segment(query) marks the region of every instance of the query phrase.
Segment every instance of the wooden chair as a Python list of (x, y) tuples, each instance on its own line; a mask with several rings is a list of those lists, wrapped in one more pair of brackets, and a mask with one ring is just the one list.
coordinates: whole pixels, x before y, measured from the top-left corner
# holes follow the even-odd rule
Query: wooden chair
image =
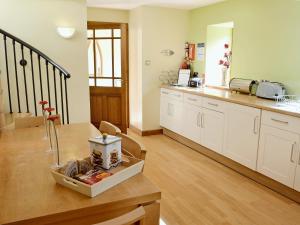
[(106, 133), (110, 135), (114, 135), (115, 136), (121, 133), (121, 130), (116, 126), (106, 121), (101, 121), (99, 129), (101, 133)]
[(123, 215), (100, 223), (94, 224), (95, 225), (130, 225), (135, 224), (144, 225), (145, 223), (145, 211), (142, 205), (139, 207)]
[(144, 146), (139, 143), (134, 139), (125, 134), (121, 133), (117, 135), (122, 138), (121, 143), (122, 152), (126, 155), (140, 159), (145, 160), (146, 155), (146, 151), (144, 147)]
[(35, 117), (17, 117), (13, 120), (15, 120), (15, 127), (16, 129), (23, 128), (27, 128), (43, 126), (44, 124), (44, 120), (43, 116), (39, 116)]
[[(44, 120), (43, 116), (39, 116), (35, 117), (29, 116), (31, 117), (17, 117), (14, 119), (15, 123), (15, 129), (25, 128), (29, 128), (43, 126), (44, 124)], [(59, 119), (55, 121), (55, 125), (61, 125), (61, 120), (59, 117)]]

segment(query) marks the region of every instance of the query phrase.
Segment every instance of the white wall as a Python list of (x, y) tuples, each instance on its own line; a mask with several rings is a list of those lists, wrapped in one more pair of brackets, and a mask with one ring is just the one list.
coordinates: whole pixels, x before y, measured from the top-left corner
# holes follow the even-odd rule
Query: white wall
[[(68, 88), (70, 119), (71, 122), (83, 122), (90, 121), (89, 91), (87, 69), (86, 31), (86, 0), (68, 0), (64, 1), (60, 0), (8, 0), (0, 0), (1, 9), (0, 18), (0, 27), (10, 33), (16, 36), (40, 50), (71, 73), (71, 78), (68, 82)], [(76, 33), (73, 39), (66, 40), (57, 35), (56, 30), (56, 26), (71, 26), (76, 28)], [(2, 79), (5, 71), (3, 67), (4, 62), (1, 57), (0, 63), (0, 67), (2, 71)], [(5, 99), (6, 112), (8, 108), (7, 99)], [(3, 54), (3, 45), (0, 49)], [(7, 85), (3, 82), (4, 89)]]
[(87, 10), (87, 17), (88, 21), (110, 22), (123, 23), (128, 23), (129, 21), (129, 11), (127, 10), (118, 10), (112, 9), (100, 8), (88, 7)]

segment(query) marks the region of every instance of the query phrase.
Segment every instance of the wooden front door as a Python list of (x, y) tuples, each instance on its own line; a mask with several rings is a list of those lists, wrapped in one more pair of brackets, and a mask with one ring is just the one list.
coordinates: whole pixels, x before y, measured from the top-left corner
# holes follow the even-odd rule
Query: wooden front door
[(112, 123), (119, 127), (125, 134), (128, 127), (128, 67), (128, 24), (114, 23), (88, 22), (88, 50), (89, 72), (90, 97), (91, 117), (91, 121), (97, 128), (102, 120), (104, 120)]

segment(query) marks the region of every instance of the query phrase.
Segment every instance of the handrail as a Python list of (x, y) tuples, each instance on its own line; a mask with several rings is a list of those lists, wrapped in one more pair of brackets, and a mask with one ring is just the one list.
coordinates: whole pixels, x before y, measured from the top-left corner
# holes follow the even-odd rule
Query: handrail
[(62, 72), (65, 77), (66, 78), (70, 78), (71, 76), (69, 72), (67, 71), (62, 67), (56, 63), (51, 59), (43, 53), (29, 44), (25, 42), (11, 34), (1, 29), (0, 28), (0, 33), (7, 37), (8, 37), (22, 45), (26, 47), (34, 52), (39, 55)]

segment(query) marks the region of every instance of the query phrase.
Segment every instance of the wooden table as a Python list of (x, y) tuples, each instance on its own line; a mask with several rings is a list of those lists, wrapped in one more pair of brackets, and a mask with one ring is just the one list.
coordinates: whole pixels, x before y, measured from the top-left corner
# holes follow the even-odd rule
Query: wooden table
[[(93, 198), (88, 197), (59, 185), (60, 184), (56, 184), (50, 172), (50, 165), (52, 162), (52, 155), (46, 152), (49, 147), (48, 141), (44, 138), (45, 132), (43, 127), (7, 131), (0, 133), (0, 224), (32, 224), (36, 225), (43, 224), (70, 224), (77, 225), (93, 224), (117, 216), (121, 215), (141, 205), (144, 206), (146, 213), (146, 225), (158, 225), (161, 193), (143, 174), (139, 174)], [(58, 126), (58, 131), (60, 147), (62, 154), (62, 160), (64, 161), (86, 157), (89, 153), (89, 145), (87, 141), (89, 137), (98, 135), (99, 131), (91, 124), (86, 123), (84, 124), (77, 124)]]

